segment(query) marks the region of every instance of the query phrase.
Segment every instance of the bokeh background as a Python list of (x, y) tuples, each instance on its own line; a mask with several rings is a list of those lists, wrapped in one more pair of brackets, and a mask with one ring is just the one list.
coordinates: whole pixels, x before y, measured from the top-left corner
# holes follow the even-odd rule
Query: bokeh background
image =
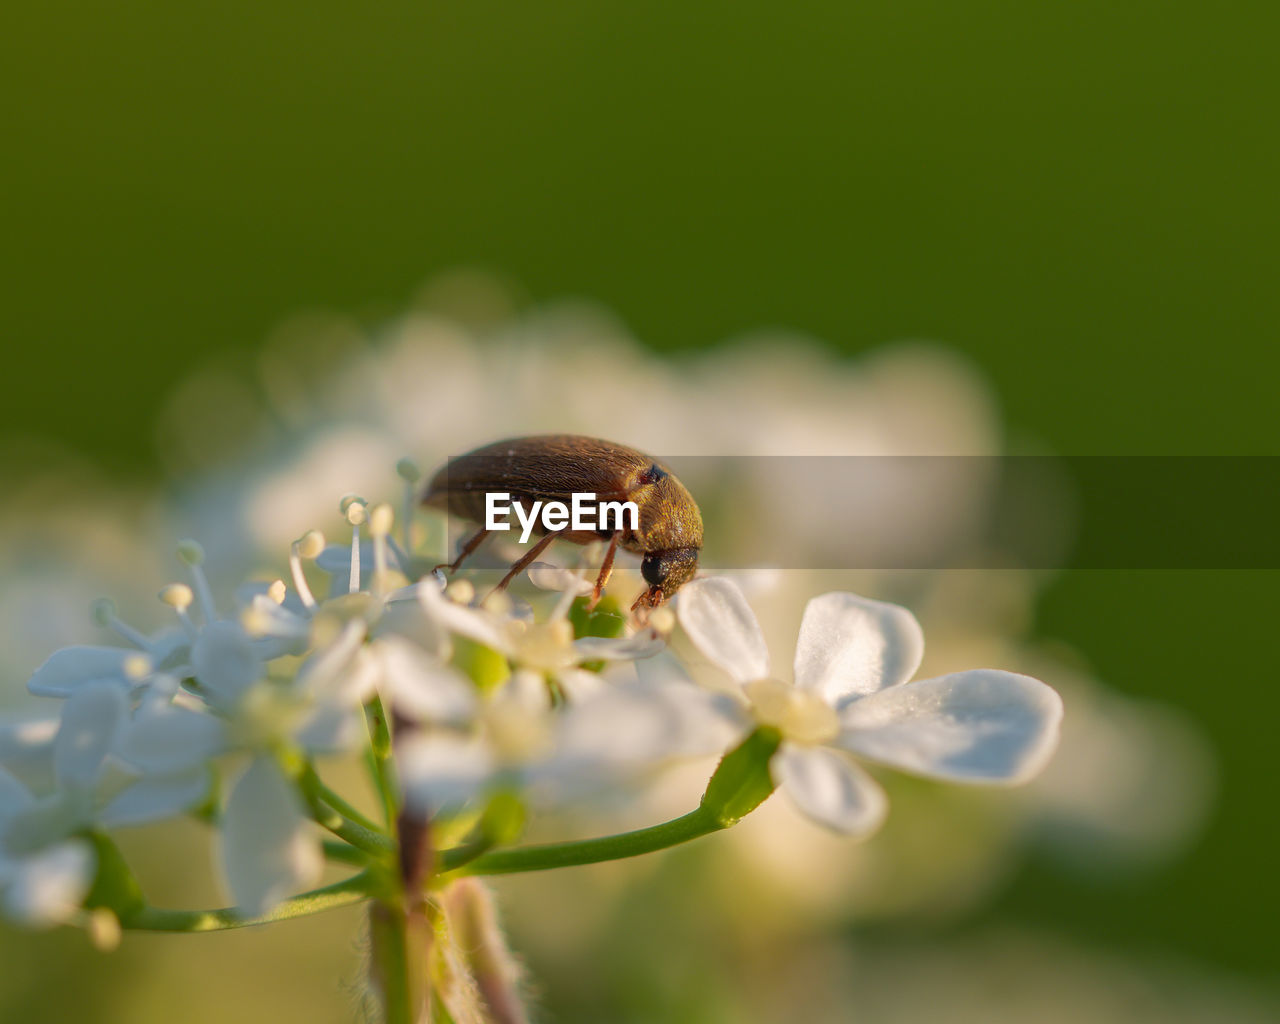
[[(280, 395), (262, 397), (264, 358), (320, 374), (348, 365), (328, 351), (433, 302), (473, 323), (499, 316), (493, 292), (448, 272), (477, 266), (497, 275), (512, 310), (578, 295), (609, 309), (649, 353), (627, 360), (580, 345), (539, 377), (595, 387), (602, 373), (637, 407), (652, 399), (673, 438), (716, 376), (740, 362), (735, 337), (769, 331), (753, 365), (794, 368), (779, 328), (817, 340), (822, 360), (876, 360), (891, 342), (934, 341), (998, 428), (978, 449), (1106, 454), (1275, 454), (1280, 198), (1273, 43), (1280, 19), (1272, 5), (926, 3), (676, 4), (385, 4), (367, 11), (326, 3), (231, 3), (31, 6), (6, 14), (0, 37), (3, 387), (0, 471), (8, 489), (0, 602), (8, 644), (2, 682), (13, 708), (38, 651), (81, 636), (88, 616), (68, 591), (148, 597), (165, 574), (169, 537), (196, 518), (192, 498), (238, 458), (267, 458)], [(1116, 697), (1158, 701), (1206, 769), (1187, 771), (1197, 809), (1158, 854), (1093, 865), (1026, 841), (983, 860), (981, 898), (945, 899), (974, 878), (939, 885), (928, 906), (801, 916), (783, 910), (815, 895), (763, 896), (758, 873), (725, 886), (722, 860), (695, 849), (640, 867), (576, 875), (502, 889), (549, 1020), (818, 1020), (1017, 1019), (1275, 1020), (1280, 899), (1274, 879), (1275, 570), (1066, 571), (1038, 581), (1017, 628), (1023, 644), (1071, 646), (1069, 662)], [(132, 939), (107, 958), (74, 933), (1, 937), (0, 1014), (7, 1020), (164, 1020), (195, 991), (213, 1018), (347, 1020), (355, 1000), (358, 917), (340, 914), (322, 929), (305, 922), (245, 935)], [(424, 425), (457, 366), (417, 363)], [(603, 909), (547, 938), (548, 894)], [(197, 836), (172, 835), (163, 857), (172, 870), (204, 858)], [(219, 416), (213, 451), (191, 443), (212, 408)], [(638, 360), (662, 374), (627, 376)]]

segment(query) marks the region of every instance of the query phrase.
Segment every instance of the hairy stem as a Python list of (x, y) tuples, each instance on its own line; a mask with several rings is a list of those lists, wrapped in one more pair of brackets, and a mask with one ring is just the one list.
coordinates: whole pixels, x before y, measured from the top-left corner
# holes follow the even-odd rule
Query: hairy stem
[(389, 904), (375, 901), (370, 907), (370, 980), (381, 1004), (384, 1024), (423, 1024), (427, 1017), (428, 995), (426, 984), (426, 948), (429, 938), (425, 917)]

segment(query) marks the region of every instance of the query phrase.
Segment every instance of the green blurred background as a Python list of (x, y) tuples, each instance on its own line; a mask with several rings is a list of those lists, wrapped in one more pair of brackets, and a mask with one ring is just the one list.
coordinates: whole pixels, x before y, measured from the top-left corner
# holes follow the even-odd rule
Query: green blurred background
[[(538, 299), (582, 294), (615, 309), (645, 342), (664, 350), (706, 345), (764, 324), (801, 328), (852, 354), (895, 338), (932, 337), (967, 353), (993, 382), (1015, 445), (1028, 438), (1068, 453), (1276, 453), (1280, 142), (1274, 53), (1280, 9), (1268, 4), (906, 2), (695, 5), (686, 3), (250, 4), (85, 3), (11, 10), (0, 33), (3, 391), (0, 432), (53, 437), (122, 479), (159, 477), (153, 430), (161, 400), (193, 365), (250, 352), (282, 318), (316, 306), (374, 318), (400, 310), (430, 274), (465, 264), (500, 270)], [(1041, 602), (1037, 630), (1087, 651), (1099, 676), (1130, 694), (1159, 696), (1186, 708), (1205, 729), (1221, 762), (1221, 796), (1207, 834), (1181, 862), (1137, 877), (1091, 882), (1033, 861), (979, 925), (1031, 922), (1109, 949), (1188, 958), (1262, 982), (1277, 982), (1273, 735), (1280, 708), (1273, 658), (1275, 572), (1070, 572)]]

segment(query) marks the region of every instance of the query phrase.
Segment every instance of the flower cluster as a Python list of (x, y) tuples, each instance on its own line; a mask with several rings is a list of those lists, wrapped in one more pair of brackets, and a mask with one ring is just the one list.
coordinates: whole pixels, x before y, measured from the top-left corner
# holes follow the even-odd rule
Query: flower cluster
[[(348, 497), (341, 504), (351, 542), (330, 546), (313, 530), (291, 545), (285, 578), (245, 584), (229, 602), (216, 599), (198, 543), (178, 547), (188, 577), (160, 591), (174, 621), (150, 634), (122, 622), (109, 602), (95, 606), (95, 619), (124, 645), (67, 647), (54, 653), (29, 679), (32, 694), (61, 701), (58, 716), (11, 730), (0, 743), (0, 891), (5, 915), (27, 924), (81, 923), (108, 937), (121, 927), (185, 931), (236, 926), (362, 900), (404, 908), (459, 877), (549, 868), (638, 855), (729, 827), (780, 788), (803, 813), (838, 833), (866, 836), (884, 819), (887, 796), (857, 759), (920, 775), (966, 783), (1017, 783), (1043, 768), (1056, 742), (1062, 703), (1051, 688), (1025, 675), (984, 669), (911, 682), (924, 651), (920, 626), (907, 609), (840, 592), (817, 596), (805, 607), (791, 682), (774, 676), (760, 627), (739, 587), (727, 576), (698, 578), (641, 626), (628, 621), (610, 598), (589, 609), (583, 575), (596, 551), (585, 550), (577, 571), (535, 562), (526, 596), (478, 593), (470, 578), (445, 582), (414, 549), (407, 521), (396, 539), (391, 506)], [(194, 814), (215, 829), (217, 859), (232, 905), (216, 911), (169, 911), (149, 905), (110, 836), (113, 829)], [(529, 846), (516, 843), (527, 820), (545, 810), (593, 806), (602, 796), (623, 798), (670, 761), (711, 756), (721, 758), (698, 806), (672, 820), (618, 835)], [(369, 813), (322, 781), (319, 768), (342, 756), (364, 758), (382, 807)], [(358, 866), (357, 875), (317, 889), (326, 861)], [(707, 685), (685, 641), (729, 679)], [(402, 465), (408, 493), (417, 472)]]

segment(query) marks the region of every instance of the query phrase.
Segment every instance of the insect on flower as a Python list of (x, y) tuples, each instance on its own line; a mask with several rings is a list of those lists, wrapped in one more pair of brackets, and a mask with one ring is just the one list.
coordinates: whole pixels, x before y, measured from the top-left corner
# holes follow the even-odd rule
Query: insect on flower
[(642, 556), (641, 573), (648, 586), (631, 607), (634, 612), (655, 608), (693, 577), (703, 539), (702, 515), (687, 488), (658, 461), (626, 446), (579, 435), (547, 435), (497, 441), (450, 460), (432, 479), (421, 501), (482, 526), (463, 543), (455, 562), (438, 567), (454, 573), (492, 531), (485, 524), (490, 494), (508, 494), (513, 505), (533, 509), (539, 501), (570, 505), (575, 494), (594, 494), (599, 501), (634, 501), (638, 514), (633, 524), (592, 530), (535, 526), (541, 538), (515, 563), (497, 587), (502, 590), (557, 537), (583, 545), (607, 539), (608, 547), (592, 592), (593, 607), (610, 578), (617, 547)]

